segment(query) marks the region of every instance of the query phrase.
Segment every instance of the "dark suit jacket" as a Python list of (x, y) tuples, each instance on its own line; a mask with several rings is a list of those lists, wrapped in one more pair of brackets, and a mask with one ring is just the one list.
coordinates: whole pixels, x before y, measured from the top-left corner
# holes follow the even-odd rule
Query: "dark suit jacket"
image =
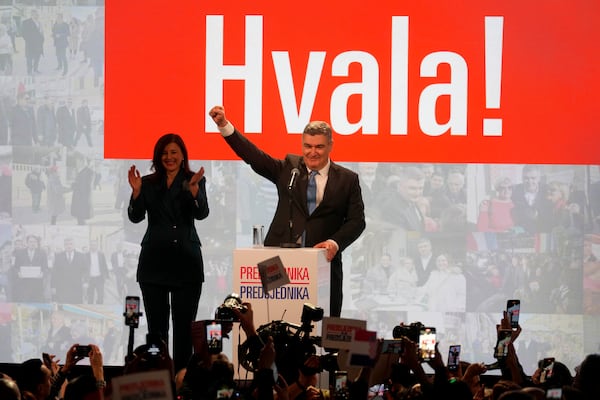
[[(12, 301), (19, 302), (40, 302), (44, 301), (43, 285), (42, 280), (47, 278), (48, 264), (46, 252), (38, 248), (34, 250), (32, 261), (29, 258), (27, 248), (15, 251), (15, 258), (12, 275), (13, 280), (12, 285)], [(21, 266), (32, 266), (41, 267), (42, 278), (19, 278), (19, 272)]]
[(414, 204), (404, 199), (396, 193), (389, 196), (384, 200), (381, 201), (381, 208), (378, 212), (382, 213), (382, 217), (386, 221), (408, 231), (414, 231), (423, 232), (425, 229), (425, 222), (423, 217)]
[[(312, 214), (308, 213), (306, 192), (308, 181), (308, 173), (301, 156), (288, 154), (284, 160), (274, 158), (259, 149), (236, 130), (232, 135), (224, 138), (237, 155), (250, 165), (253, 170), (276, 185), (278, 193), (278, 205), (264, 241), (265, 246), (278, 246), (289, 241), (290, 195), (292, 204), (293, 242), (305, 232), (305, 247), (311, 247), (325, 240), (332, 239), (339, 245), (339, 251), (331, 263), (332, 275), (331, 273), (332, 284), (337, 281), (341, 288), (342, 272), (342, 251), (357, 239), (365, 228), (364, 204), (362, 198), (358, 176), (355, 172), (331, 162), (327, 183), (322, 201)], [(298, 168), (300, 172), (296, 185), (290, 192), (287, 188), (293, 168)]]
[(65, 251), (56, 254), (52, 271), (51, 287), (56, 291), (53, 298), (55, 302), (73, 304), (83, 304), (83, 283), (87, 268), (88, 262), (86, 255), (78, 251), (74, 251), (72, 262), (69, 262)]
[(31, 18), (23, 20), (21, 24), (21, 34), (26, 43), (27, 51), (30, 54), (43, 54), (43, 48), (44, 36), (41, 30)]
[(171, 286), (180, 286), (184, 284), (197, 284), (204, 281), (203, 261), (201, 251), (201, 243), (194, 224), (195, 220), (205, 219), (209, 215), (209, 210), (206, 193), (206, 178), (200, 180), (198, 194), (195, 199), (187, 187), (190, 178), (181, 171), (174, 180), (170, 188), (166, 187), (166, 176), (155, 180), (153, 174), (142, 177), (142, 188), (139, 196), (136, 200), (131, 199), (128, 209), (128, 216), (131, 222), (137, 223), (141, 221), (148, 215), (148, 224), (146, 232), (142, 240), (137, 275), (138, 283), (150, 283)]
[(435, 269), (435, 260), (436, 256), (432, 254), (432, 255), (427, 264), (425, 266), (423, 263), (420, 255), (417, 255), (414, 259), (415, 268), (418, 278), (417, 282), (417, 286), (422, 286), (426, 283), (429, 278), (431, 271)]
[(550, 232), (553, 225), (552, 210), (552, 205), (550, 201), (547, 197), (547, 186), (540, 182), (539, 190), (534, 202), (531, 206), (527, 203), (525, 196), (525, 190), (523, 184), (514, 185), (513, 190), (512, 199), (514, 206), (512, 210), (512, 214), (515, 225), (521, 227), (530, 233), (543, 232)]
[[(237, 155), (250, 165), (253, 170), (276, 185), (279, 199), (276, 211), (265, 238), (265, 246), (278, 246), (289, 240), (289, 220), (290, 214), (288, 185), (292, 169), (298, 168), (300, 173), (297, 183), (291, 192), (294, 238), (298, 237), (306, 230), (305, 247), (311, 247), (318, 243), (331, 238), (338, 243), (341, 252), (359, 237), (365, 227), (364, 207), (357, 173), (331, 162), (327, 184), (322, 201), (312, 214), (308, 215), (306, 192), (308, 181), (307, 168), (299, 155), (288, 155), (282, 160), (274, 158), (263, 152), (236, 130), (233, 134), (225, 138), (227, 142)], [(341, 258), (340, 253), (335, 258)]]

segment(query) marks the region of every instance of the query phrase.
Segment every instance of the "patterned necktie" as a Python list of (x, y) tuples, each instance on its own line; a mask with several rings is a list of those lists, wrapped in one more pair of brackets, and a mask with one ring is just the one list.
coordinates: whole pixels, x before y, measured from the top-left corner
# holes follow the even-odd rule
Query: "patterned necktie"
[(316, 186), (315, 175), (318, 174), (318, 171), (311, 171), (310, 174), (308, 183), (307, 188), (307, 203), (309, 214), (313, 214), (312, 213), (316, 207)]

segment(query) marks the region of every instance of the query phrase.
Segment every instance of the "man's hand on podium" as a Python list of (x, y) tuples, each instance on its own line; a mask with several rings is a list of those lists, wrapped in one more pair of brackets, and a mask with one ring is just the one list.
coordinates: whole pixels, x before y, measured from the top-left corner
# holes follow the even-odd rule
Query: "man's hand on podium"
[(339, 248), (336, 242), (332, 240), (326, 240), (315, 245), (314, 248), (322, 248), (326, 249), (327, 253), (326, 252), (326, 257), (329, 262), (334, 258), (337, 253), (339, 249)]

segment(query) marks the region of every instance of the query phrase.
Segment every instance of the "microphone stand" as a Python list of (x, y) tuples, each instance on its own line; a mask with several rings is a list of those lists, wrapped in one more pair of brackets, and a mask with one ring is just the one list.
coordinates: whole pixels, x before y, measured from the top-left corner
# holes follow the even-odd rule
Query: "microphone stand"
[(288, 224), (289, 236), (288, 241), (281, 244), (281, 248), (297, 248), (301, 247), (300, 244), (295, 242), (293, 236), (293, 200), (292, 193), (293, 187), (288, 187), (288, 191), (289, 217)]

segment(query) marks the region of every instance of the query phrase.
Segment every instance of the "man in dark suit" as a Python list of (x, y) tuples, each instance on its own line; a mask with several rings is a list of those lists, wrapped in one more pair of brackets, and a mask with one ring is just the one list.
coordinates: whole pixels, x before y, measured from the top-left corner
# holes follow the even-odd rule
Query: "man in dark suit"
[(417, 275), (417, 286), (423, 286), (428, 280), (432, 270), (435, 268), (435, 258), (433, 255), (431, 239), (423, 237), (418, 240), (417, 245), (417, 249), (418, 255), (414, 259), (415, 268)]
[(43, 49), (44, 37), (41, 24), (39, 18), (38, 12), (36, 9), (32, 9), (30, 18), (24, 20), (21, 24), (21, 35), (25, 42), (25, 53), (27, 69), (27, 74), (32, 75), (39, 72), (38, 68), (40, 59), (43, 54)]
[(425, 183), (425, 176), (421, 170), (415, 167), (406, 167), (397, 175), (388, 179), (390, 187), (388, 192), (379, 199), (379, 205), (380, 218), (396, 227), (409, 231), (423, 232), (425, 229), (425, 224), (424, 217), (418, 208), (417, 201), (422, 197)]
[(54, 302), (72, 304), (83, 304), (83, 283), (84, 273), (86, 269), (87, 261), (84, 254), (75, 250), (74, 242), (72, 238), (65, 238), (64, 243), (64, 251), (56, 254), (52, 271), (52, 275), (51, 284), (54, 295)]
[(36, 236), (28, 235), (26, 239), (26, 247), (24, 248), (15, 250), (14, 257), (15, 257), (13, 269), (12, 302), (45, 302), (43, 280), (46, 276), (48, 268), (48, 260), (45, 251), (39, 248), (39, 240)]
[(77, 145), (82, 135), (84, 135), (86, 139), (88, 146), (92, 148), (92, 140), (91, 136), (92, 126), (91, 115), (87, 100), (83, 99), (81, 103), (76, 112), (76, 126), (77, 131), (75, 139), (75, 145)]
[[(340, 316), (342, 304), (342, 251), (357, 239), (365, 228), (364, 205), (358, 175), (352, 171), (330, 161), (329, 155), (333, 147), (332, 131), (327, 123), (320, 121), (311, 122), (306, 127), (302, 136), (302, 156), (289, 154), (283, 159), (276, 159), (264, 153), (242, 135), (226, 118), (223, 107), (217, 106), (211, 109), (209, 114), (213, 119), (227, 143), (239, 157), (251, 166), (253, 170), (276, 185), (279, 199), (275, 213), (264, 241), (266, 246), (279, 246), (285, 243), (297, 242), (306, 247), (324, 248), (330, 265), (330, 316)], [(309, 184), (309, 174), (312, 170), (316, 172), (316, 207), (311, 214), (307, 200), (307, 188)], [(293, 171), (298, 174), (296, 183), (289, 188)]]
[(523, 167), (522, 174), (522, 183), (514, 186), (512, 195), (512, 199), (514, 206), (512, 212), (515, 225), (522, 228), (529, 233), (545, 232), (549, 232), (553, 226), (552, 209), (552, 204), (547, 197), (547, 186), (541, 182), (541, 167), (537, 165), (528, 164)]

